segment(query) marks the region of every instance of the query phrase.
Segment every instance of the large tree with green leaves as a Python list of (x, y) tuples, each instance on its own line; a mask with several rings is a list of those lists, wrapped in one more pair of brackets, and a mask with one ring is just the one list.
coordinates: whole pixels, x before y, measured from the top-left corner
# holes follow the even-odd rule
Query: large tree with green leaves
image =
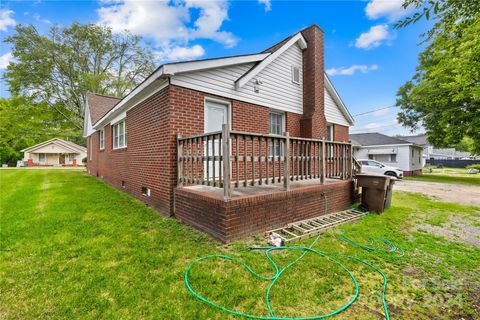
[(424, 17), (428, 19), (433, 16), (436, 20), (432, 29), (425, 35), (428, 45), (419, 57), (419, 64), (412, 79), (404, 84), (398, 91), (397, 105), (401, 108), (398, 118), (400, 123), (413, 129), (423, 126), (427, 133), (430, 142), (439, 147), (454, 146), (461, 142), (464, 137), (470, 138), (474, 143), (471, 151), (480, 153), (480, 2), (476, 1), (442, 0), (435, 1), (407, 0), (405, 6), (415, 6), (419, 11), (397, 24), (397, 27), (403, 27)]
[(0, 117), (1, 121), (0, 130), (0, 162), (12, 164), (23, 157), (20, 150), (46, 140), (56, 137), (71, 141), (80, 144), (84, 144), (84, 140), (79, 135), (79, 130), (60, 114), (51, 108), (45, 103), (33, 103), (27, 99), (20, 97), (13, 97), (11, 98), (0, 98)]
[(27, 97), (33, 101), (45, 103), (78, 128), (82, 127), (85, 95), (87, 91), (122, 97), (146, 78), (154, 69), (154, 60), (152, 50), (138, 37), (128, 33), (116, 34), (108, 27), (91, 24), (83, 25), (75, 23), (69, 27), (52, 26), (47, 34), (40, 34), (33, 25), (17, 25), (13, 35), (4, 40), (12, 45), (12, 54), (15, 62), (11, 63), (4, 75), (13, 95)]

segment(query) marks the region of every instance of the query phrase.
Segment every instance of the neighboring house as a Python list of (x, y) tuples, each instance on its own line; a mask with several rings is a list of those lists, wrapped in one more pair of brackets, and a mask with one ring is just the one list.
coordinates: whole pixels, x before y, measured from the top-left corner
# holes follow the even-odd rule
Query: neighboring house
[(400, 169), (404, 171), (404, 176), (408, 176), (421, 174), (423, 166), (422, 153), (422, 146), (398, 138), (392, 137), (378, 133), (361, 133), (359, 134), (350, 134), (350, 138), (354, 148), (354, 157), (357, 159), (368, 159), (375, 160)]
[(428, 142), (426, 134), (419, 134), (421, 135), (407, 136), (398, 136), (399, 139), (407, 141), (422, 146), (423, 150), (423, 154), (424, 164), (431, 159), (438, 160), (464, 160), (468, 159), (473, 160), (477, 157), (468, 152), (457, 151), (455, 148), (435, 148)]
[[(87, 94), (84, 129), (88, 145), (88, 172), (148, 203), (165, 214), (175, 215), (180, 220), (225, 241), (286, 224), (293, 221), (347, 208), (353, 199), (351, 146), (348, 142), (349, 126), (353, 125), (353, 119), (324, 71), (324, 47), (323, 32), (317, 25), (313, 25), (289, 37), (263, 52), (238, 56), (165, 64), (161, 66), (141, 84), (121, 100), (94, 94)], [(340, 143), (322, 142), (321, 138)]]
[(72, 166), (83, 165), (82, 160), (87, 157), (87, 152), (86, 148), (65, 140), (57, 138), (54, 138), (22, 150), (20, 151), (24, 153), (24, 161), (28, 162), (30, 166)]

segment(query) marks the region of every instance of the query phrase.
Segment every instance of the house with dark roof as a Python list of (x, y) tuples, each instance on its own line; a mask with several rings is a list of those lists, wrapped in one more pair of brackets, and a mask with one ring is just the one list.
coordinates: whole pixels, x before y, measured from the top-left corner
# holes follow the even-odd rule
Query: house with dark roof
[(88, 146), (88, 172), (110, 184), (133, 195), (165, 214), (174, 216), (183, 222), (206, 232), (224, 241), (282, 226), (288, 223), (347, 208), (353, 199), (353, 171), (352, 150), (348, 135), (353, 118), (324, 71), (324, 33), (317, 25), (313, 25), (258, 53), (210, 59), (163, 64), (142, 83), (121, 100), (94, 94), (87, 95), (84, 130)]
[(423, 147), (419, 145), (408, 141), (378, 133), (361, 133), (359, 134), (350, 134), (351, 143), (353, 144), (354, 156), (357, 160), (374, 160), (399, 169), (403, 170), (405, 176), (421, 174), (422, 169), (424, 165), (424, 160), (422, 156)]

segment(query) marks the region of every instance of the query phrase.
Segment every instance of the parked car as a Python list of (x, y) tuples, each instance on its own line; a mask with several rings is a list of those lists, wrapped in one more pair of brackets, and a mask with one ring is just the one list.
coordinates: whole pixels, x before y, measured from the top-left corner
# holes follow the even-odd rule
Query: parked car
[(385, 175), (395, 177), (399, 179), (403, 178), (403, 170), (396, 168), (388, 166), (380, 162), (374, 160), (366, 159), (361, 159), (357, 161), (362, 165), (361, 169), (361, 173), (370, 174), (381, 175)]

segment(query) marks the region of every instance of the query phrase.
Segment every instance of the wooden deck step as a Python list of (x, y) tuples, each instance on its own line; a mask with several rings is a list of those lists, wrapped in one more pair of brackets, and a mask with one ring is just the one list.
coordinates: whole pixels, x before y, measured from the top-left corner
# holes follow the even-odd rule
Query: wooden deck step
[(339, 225), (345, 223), (358, 219), (367, 214), (363, 212), (353, 209), (343, 211), (329, 214), (305, 220), (303, 220), (288, 224), (287, 226), (268, 231), (267, 234), (274, 232), (280, 235), (284, 242), (288, 242), (316, 235), (329, 229)]

